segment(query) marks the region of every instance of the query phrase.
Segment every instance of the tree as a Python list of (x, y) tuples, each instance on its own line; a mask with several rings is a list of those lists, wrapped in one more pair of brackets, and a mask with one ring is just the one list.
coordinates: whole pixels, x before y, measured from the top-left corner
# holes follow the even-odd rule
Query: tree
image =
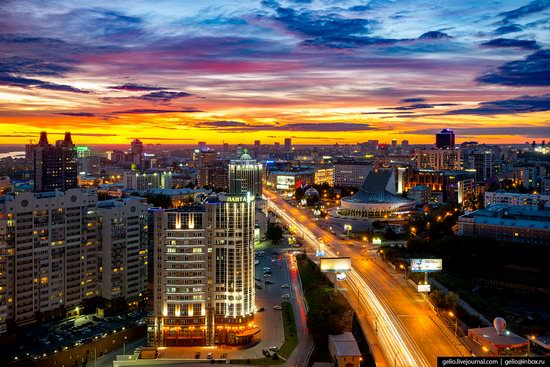
[(273, 223), (269, 223), (265, 234), (266, 238), (276, 244), (283, 238), (283, 229), (277, 224)]

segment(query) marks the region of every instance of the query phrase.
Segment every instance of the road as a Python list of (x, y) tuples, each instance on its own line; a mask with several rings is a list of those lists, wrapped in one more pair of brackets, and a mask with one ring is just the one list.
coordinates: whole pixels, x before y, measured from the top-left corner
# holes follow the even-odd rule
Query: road
[(348, 279), (341, 284), (348, 290), (343, 293), (352, 292), (360, 307), (358, 311), (362, 323), (367, 322), (378, 340), (374, 343), (379, 345), (385, 357), (385, 361), (377, 361), (380, 365), (407, 366), (435, 366), (437, 356), (461, 356), (468, 351), (443, 327), (431, 310), (426, 310), (425, 302), (421, 296), (404, 287), (404, 279), (400, 281), (386, 270), (384, 265), (374, 259), (375, 255), (374, 251), (362, 248), (364, 243), (349, 240), (343, 241), (320, 227), (316, 221), (272, 192), (264, 189), (264, 195), (269, 201), (269, 208), (274, 211), (287, 223), (295, 226), (309, 248), (315, 251), (320, 249), (325, 251), (327, 256), (348, 256), (352, 258), (352, 272), (348, 273)]

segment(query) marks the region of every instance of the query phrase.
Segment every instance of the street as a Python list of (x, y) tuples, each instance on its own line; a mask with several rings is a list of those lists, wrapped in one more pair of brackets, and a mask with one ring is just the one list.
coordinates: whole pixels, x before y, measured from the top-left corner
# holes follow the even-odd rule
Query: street
[[(374, 251), (360, 251), (364, 243), (357, 241), (343, 241), (319, 227), (317, 222), (270, 191), (265, 190), (264, 194), (269, 200), (269, 208), (274, 211), (287, 223), (296, 226), (311, 251), (324, 250), (327, 256), (348, 256), (352, 258), (353, 271), (348, 274), (348, 280), (341, 284), (348, 290), (343, 292), (353, 292), (359, 301), (360, 309), (355, 309), (359, 314), (365, 316), (360, 319), (363, 324), (366, 320), (375, 332), (377, 339), (376, 343), (380, 345), (386, 360), (386, 365), (403, 366), (435, 366), (437, 356), (460, 356), (468, 351), (434, 320), (435, 314), (425, 308), (425, 302), (421, 296), (403, 287), (404, 279), (400, 281), (388, 273), (384, 266), (373, 260)], [(323, 240), (324, 245), (319, 242)]]

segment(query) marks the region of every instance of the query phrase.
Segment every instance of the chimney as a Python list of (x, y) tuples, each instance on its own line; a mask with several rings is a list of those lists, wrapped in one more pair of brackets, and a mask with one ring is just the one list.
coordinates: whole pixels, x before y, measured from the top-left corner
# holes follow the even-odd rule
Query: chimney
[(48, 143), (47, 132), (43, 131), (40, 134), (39, 143), (37, 144), (43, 146), (48, 145)]

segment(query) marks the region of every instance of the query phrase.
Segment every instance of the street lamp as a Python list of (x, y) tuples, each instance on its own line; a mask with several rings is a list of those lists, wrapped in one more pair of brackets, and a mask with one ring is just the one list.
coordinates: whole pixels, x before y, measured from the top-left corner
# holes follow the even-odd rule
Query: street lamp
[(125, 346), (127, 338), (127, 336), (124, 336), (123, 348), (123, 352), (124, 356), (126, 354), (125, 351)]
[(456, 315), (451, 311), (449, 311), (448, 314), (450, 317), (455, 319), (455, 336), (457, 336), (458, 324), (458, 319)]

